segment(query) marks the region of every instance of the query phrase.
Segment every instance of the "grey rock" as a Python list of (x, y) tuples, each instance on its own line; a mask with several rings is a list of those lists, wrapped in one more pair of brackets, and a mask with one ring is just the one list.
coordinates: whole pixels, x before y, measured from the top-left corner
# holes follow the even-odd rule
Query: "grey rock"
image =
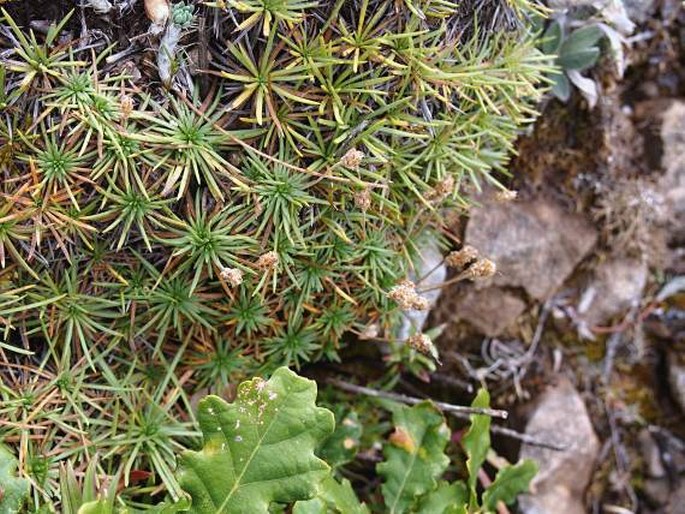
[(671, 490), (667, 479), (659, 478), (648, 478), (643, 481), (642, 492), (651, 505), (658, 507), (661, 507), (669, 501)]
[(496, 337), (513, 324), (526, 308), (526, 303), (515, 294), (497, 287), (490, 287), (482, 289), (478, 289), (471, 287), (459, 299), (455, 310), (459, 319), (466, 320), (481, 333), (489, 337)]
[(580, 396), (571, 383), (564, 379), (557, 385), (548, 389), (542, 396), (527, 424), (525, 434), (566, 447), (564, 451), (557, 451), (523, 444), (520, 457), (531, 459), (538, 463), (539, 471), (531, 485), (531, 493), (520, 498), (519, 504), (523, 514), (585, 514), (584, 495), (592, 475), (600, 444), (592, 426), (587, 410)]
[(666, 471), (662, 463), (661, 452), (653, 436), (646, 428), (640, 431), (638, 438), (642, 457), (645, 463), (647, 477), (656, 478), (664, 478), (666, 475)]
[(685, 102), (675, 100), (662, 114), (661, 137), (663, 146), (662, 167), (666, 172), (659, 183), (672, 213), (670, 217), (673, 221), (673, 225), (678, 236), (682, 237), (685, 233), (685, 184)]
[(668, 505), (665, 510), (666, 514), (685, 514), (685, 480), (681, 479), (679, 484), (677, 488), (671, 495)]
[(473, 210), (466, 231), (465, 243), (476, 247), (482, 255), (492, 259), (497, 264), (498, 272), (492, 281), (495, 285), (524, 288), (533, 298), (544, 301), (554, 294), (596, 242), (597, 232), (582, 216), (566, 212), (555, 203), (545, 200), (537, 200), (530, 203), (486, 204)]
[(590, 326), (606, 323), (613, 317), (626, 311), (640, 300), (648, 278), (648, 267), (646, 261), (639, 259), (620, 257), (610, 258), (599, 265), (595, 270), (593, 279), (583, 293), (578, 311), (583, 321)]
[(676, 352), (673, 351), (668, 354), (668, 376), (671, 393), (683, 412), (685, 412), (685, 363), (681, 360)]
[(623, 0), (627, 15), (630, 19), (636, 23), (644, 23), (650, 18), (656, 6), (656, 0)]
[(685, 102), (681, 101), (673, 101), (662, 114), (661, 137), (663, 144), (662, 167), (667, 171), (676, 167), (680, 167), (685, 159)]

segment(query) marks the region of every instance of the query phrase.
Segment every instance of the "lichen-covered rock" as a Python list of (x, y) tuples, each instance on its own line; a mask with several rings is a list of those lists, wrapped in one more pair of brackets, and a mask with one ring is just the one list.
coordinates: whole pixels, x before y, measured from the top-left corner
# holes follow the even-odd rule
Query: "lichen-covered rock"
[(663, 113), (662, 118), (661, 135), (663, 146), (662, 167), (667, 171), (682, 167), (685, 162), (685, 102), (679, 101), (673, 101)]
[(665, 174), (661, 181), (661, 186), (672, 212), (674, 235), (677, 239), (685, 239), (685, 187), (685, 102), (675, 101), (662, 114), (661, 138), (663, 146), (662, 164)]
[(579, 313), (584, 321), (590, 326), (606, 323), (613, 317), (626, 311), (640, 299), (648, 277), (648, 268), (646, 262), (642, 259), (617, 257), (609, 259), (600, 264), (595, 270), (594, 277), (584, 292)]

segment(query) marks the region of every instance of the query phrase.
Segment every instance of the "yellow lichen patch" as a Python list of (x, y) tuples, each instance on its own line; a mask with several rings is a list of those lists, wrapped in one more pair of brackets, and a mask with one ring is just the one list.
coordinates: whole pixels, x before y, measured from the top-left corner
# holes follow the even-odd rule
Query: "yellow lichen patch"
[(223, 442), (218, 438), (209, 438), (206, 443), (203, 450), (206, 455), (210, 456), (218, 454), (225, 449), (225, 441)]
[(354, 427), (358, 426), (356, 422), (352, 419), (348, 417), (349, 418), (345, 418), (342, 422), (343, 425), (347, 426)]
[(389, 439), (390, 443), (396, 446), (405, 450), (409, 453), (414, 453), (416, 450), (416, 443), (412, 438), (410, 434), (401, 427), (396, 427), (394, 432), (390, 435)]
[(343, 447), (347, 450), (354, 448), (357, 444), (355, 440), (349, 437), (346, 437), (343, 441)]

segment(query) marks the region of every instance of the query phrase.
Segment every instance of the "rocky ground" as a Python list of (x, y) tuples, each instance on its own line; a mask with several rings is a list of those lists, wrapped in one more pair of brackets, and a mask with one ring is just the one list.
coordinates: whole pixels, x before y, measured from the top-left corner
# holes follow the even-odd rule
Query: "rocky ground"
[[(430, 323), (446, 325), (439, 344), (446, 361), (440, 373), (472, 382), (484, 380), (516, 414), (516, 423), (528, 435), (559, 448), (523, 444), (519, 455), (536, 459), (542, 464), (531, 494), (519, 503), (525, 514), (626, 513), (685, 513), (685, 173), (685, 70), (683, 66), (684, 16), (681, 2), (655, 1), (627, 2), (628, 11), (637, 24), (627, 56), (631, 67), (619, 78), (607, 61), (592, 74), (603, 90), (594, 110), (577, 94), (567, 105), (550, 99), (534, 128), (519, 141), (512, 169), (517, 200), (507, 202), (486, 193), (467, 219), (455, 220), (454, 226), (465, 242), (496, 261), (499, 273), (486, 285), (458, 283), (442, 294)], [(515, 456), (518, 450), (505, 438), (499, 451)], [(557, 2), (561, 8), (574, 2)]]

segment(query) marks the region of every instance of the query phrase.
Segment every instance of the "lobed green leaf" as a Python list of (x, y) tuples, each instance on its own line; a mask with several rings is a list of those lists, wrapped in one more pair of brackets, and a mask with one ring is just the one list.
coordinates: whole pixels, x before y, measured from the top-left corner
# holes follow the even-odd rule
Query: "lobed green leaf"
[(243, 383), (239, 386), (236, 399), (232, 405), (213, 395), (201, 400), (198, 419), (204, 438), (202, 451), (183, 453), (179, 465), (179, 482), (192, 498), (191, 514), (266, 514), (272, 502), (287, 503), (311, 498), (319, 492), (320, 482), (329, 474), (329, 465), (315, 456), (314, 451), (333, 431), (334, 421), (332, 413), (315, 405), (317, 389), (313, 381), (300, 377), (286, 368), (279, 368), (268, 381), (258, 378)]
[(437, 485), (437, 481), (449, 464), (449, 459), (443, 452), (451, 434), (442, 415), (432, 403), (424, 402), (411, 407), (401, 407), (396, 410), (393, 417), (395, 429), (383, 451), (386, 460), (377, 466), (377, 471), (384, 479), (382, 491), (388, 511), (393, 514), (408, 512), (420, 496), (434, 489)]

